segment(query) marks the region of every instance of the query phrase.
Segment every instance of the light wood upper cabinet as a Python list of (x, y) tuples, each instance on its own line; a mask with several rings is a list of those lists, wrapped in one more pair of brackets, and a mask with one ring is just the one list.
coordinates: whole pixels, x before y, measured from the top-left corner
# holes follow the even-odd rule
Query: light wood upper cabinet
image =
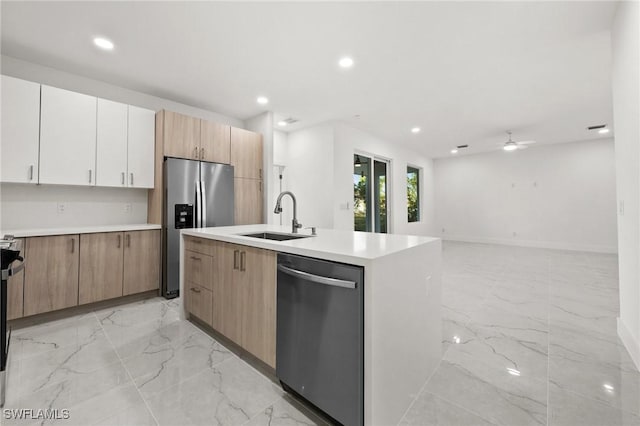
[(127, 295), (160, 289), (160, 230), (146, 230), (144, 231), (130, 231), (124, 233), (124, 265), (123, 288), (123, 295)]
[(97, 106), (96, 158), (96, 186), (125, 187), (127, 184), (126, 176), (127, 170), (127, 125), (128, 105), (103, 99), (97, 99)]
[(263, 184), (262, 180), (241, 178), (234, 178), (234, 191), (235, 195), (234, 206), (234, 217), (235, 225), (259, 224), (264, 223), (263, 218)]
[(27, 262), (25, 269), (24, 292), (24, 315), (27, 316), (78, 305), (79, 265), (79, 235), (65, 235), (63, 236), (33, 237), (26, 240), (25, 258)]
[(276, 253), (272, 251), (250, 247), (242, 247), (240, 263), (240, 272), (237, 276), (242, 294), (242, 347), (275, 369), (276, 349)]
[(262, 135), (249, 131), (232, 127), (231, 130), (231, 163), (234, 167), (234, 177), (258, 179), (263, 179), (263, 144)]
[(79, 304), (91, 303), (122, 296), (123, 292), (123, 232), (111, 232), (109, 233), (81, 234), (80, 239), (79, 297)]
[(164, 127), (163, 131), (164, 143), (164, 156), (197, 160), (199, 157), (199, 150), (201, 133), (200, 132), (200, 119), (165, 110), (163, 113)]
[(230, 164), (230, 134), (231, 130), (230, 126), (216, 123), (205, 120), (201, 120), (200, 159), (205, 161)]
[(38, 183), (38, 163), (40, 112), (40, 84), (1, 75), (1, 133), (0, 146), (1, 168), (0, 182), (34, 183)]
[(40, 171), (39, 182), (47, 184), (61, 184), (95, 186), (96, 150), (96, 122), (97, 98), (82, 94), (42, 85), (41, 100), (40, 153)]
[[(7, 296), (8, 300), (7, 307), (7, 319), (10, 320), (20, 318), (23, 316), (23, 306), (24, 284), (24, 269), (17, 274), (10, 277), (7, 281)], [(18, 240), (18, 246), (24, 248), (24, 240)], [(15, 266), (19, 263), (17, 262), (11, 266)]]

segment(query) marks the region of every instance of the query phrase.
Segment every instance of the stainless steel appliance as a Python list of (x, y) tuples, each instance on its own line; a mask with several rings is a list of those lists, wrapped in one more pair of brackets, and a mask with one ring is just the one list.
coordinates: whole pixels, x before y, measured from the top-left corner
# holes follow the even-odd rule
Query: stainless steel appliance
[(223, 164), (172, 158), (166, 158), (164, 162), (164, 188), (165, 194), (164, 201), (163, 250), (163, 296), (167, 298), (174, 298), (179, 296), (179, 259), (180, 229), (234, 225), (234, 171), (233, 166)]
[(277, 337), (276, 374), (285, 389), (303, 398), (341, 424), (352, 426), (364, 424), (364, 268), (289, 254), (278, 254), (277, 289)]
[[(17, 241), (10, 235), (5, 235), (0, 241), (0, 268), (1, 272), (0, 291), (0, 407), (4, 407), (6, 387), (6, 370), (8, 359), (11, 336), (10, 330), (7, 330), (7, 288), (8, 278), (17, 273), (24, 268), (24, 260), (20, 255), (20, 248)], [(11, 265), (16, 261), (22, 262), (20, 264), (12, 268)]]

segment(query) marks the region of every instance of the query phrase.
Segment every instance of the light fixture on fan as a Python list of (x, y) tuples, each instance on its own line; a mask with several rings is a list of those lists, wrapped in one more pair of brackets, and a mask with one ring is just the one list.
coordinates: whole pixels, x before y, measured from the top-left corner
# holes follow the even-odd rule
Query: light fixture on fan
[(526, 145), (535, 143), (535, 141), (513, 141), (512, 138), (512, 132), (510, 131), (506, 131), (509, 137), (508, 141), (503, 144), (503, 150), (509, 152), (514, 151), (520, 149), (526, 149), (527, 147)]

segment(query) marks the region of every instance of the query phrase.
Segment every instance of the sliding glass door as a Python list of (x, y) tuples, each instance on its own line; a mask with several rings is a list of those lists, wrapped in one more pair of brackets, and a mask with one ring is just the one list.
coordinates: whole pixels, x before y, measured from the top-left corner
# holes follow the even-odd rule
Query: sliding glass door
[(369, 157), (365, 155), (355, 154), (353, 161), (354, 209), (354, 230), (359, 231), (386, 233), (388, 232), (388, 209), (387, 205), (388, 185), (388, 162), (380, 159)]

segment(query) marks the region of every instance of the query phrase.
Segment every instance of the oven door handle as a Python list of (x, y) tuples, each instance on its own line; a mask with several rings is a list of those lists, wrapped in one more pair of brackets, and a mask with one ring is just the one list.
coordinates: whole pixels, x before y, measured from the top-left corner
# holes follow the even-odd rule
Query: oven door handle
[(2, 280), (6, 280), (10, 277), (17, 274), (24, 269), (25, 265), (23, 257), (19, 256), (14, 259), (21, 262), (18, 266), (4, 270), (2, 270), (1, 278)]
[(283, 265), (278, 265), (278, 270), (288, 275), (308, 281), (319, 284), (340, 287), (350, 289), (356, 289), (356, 282), (352, 281), (336, 279), (317, 275), (302, 271), (290, 268)]

